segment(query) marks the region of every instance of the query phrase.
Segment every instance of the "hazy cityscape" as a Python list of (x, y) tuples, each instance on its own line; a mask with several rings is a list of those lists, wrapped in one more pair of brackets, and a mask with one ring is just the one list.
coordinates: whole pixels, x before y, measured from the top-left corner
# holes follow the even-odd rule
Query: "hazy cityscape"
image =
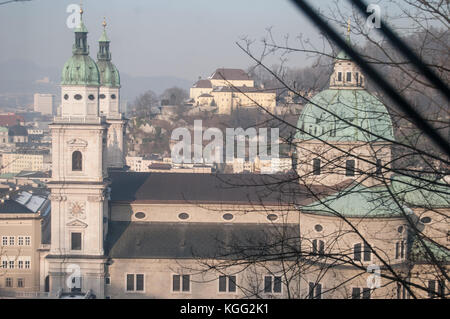
[[(227, 4), (207, 0), (179, 1), (41, 1), (0, 1), (1, 40), (0, 68), (0, 299), (265, 299), (445, 299), (449, 298), (450, 228), (450, 134), (449, 81), (450, 7), (441, 1), (381, 1), (364, 4), (365, 12), (358, 11), (357, 1), (231, 1)], [(219, 315), (223, 309), (184, 305), (176, 309), (181, 314)], [(269, 314), (270, 304), (259, 304), (260, 314)], [(243, 308), (226, 308), (224, 313), (243, 313)], [(415, 56), (401, 52), (402, 45)], [(394, 29), (397, 39), (385, 32)], [(332, 26), (329, 31), (320, 22)]]

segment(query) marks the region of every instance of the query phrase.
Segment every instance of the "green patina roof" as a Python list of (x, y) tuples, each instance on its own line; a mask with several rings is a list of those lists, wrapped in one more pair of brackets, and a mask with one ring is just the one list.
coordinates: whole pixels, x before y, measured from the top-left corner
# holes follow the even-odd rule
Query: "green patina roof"
[(341, 50), (336, 57), (336, 59), (341, 60), (351, 60), (351, 57), (343, 50)]
[[(318, 138), (329, 141), (349, 142), (358, 141), (368, 142), (377, 141), (381, 141), (384, 139), (394, 140), (393, 128), (390, 116), (385, 106), (376, 98), (365, 90), (358, 88), (353, 89), (327, 89), (319, 93), (312, 98), (311, 102), (306, 105), (298, 119), (297, 127), (300, 129), (310, 133), (310, 135), (299, 130), (296, 135), (296, 139), (307, 140), (312, 140)], [(339, 117), (347, 121), (353, 125), (351, 125), (339, 119)], [(321, 106), (323, 110), (314, 104)], [(368, 131), (366, 132), (360, 129), (361, 128)]]
[[(374, 218), (397, 217), (404, 216), (402, 209), (400, 209), (385, 186), (370, 187), (366, 187), (360, 184), (354, 184), (349, 187), (334, 194), (300, 208), (303, 212), (329, 216), (341, 216), (351, 218)], [(405, 213), (411, 213), (411, 210), (404, 208)]]
[(78, 26), (74, 31), (76, 33), (88, 33), (88, 31), (82, 20), (80, 20), (80, 24)]
[(102, 34), (99, 40), (99, 42), (110, 42), (110, 41), (106, 33), (106, 30), (103, 30)]
[(0, 126), (0, 132), (7, 132), (10, 130), (6, 127)]
[(104, 86), (115, 87), (120, 87), (120, 77), (119, 72), (115, 66), (111, 61), (105, 60), (99, 60), (97, 63), (98, 68), (100, 73), (100, 85)]
[(411, 249), (411, 259), (414, 261), (424, 262), (428, 262), (432, 263), (432, 259), (428, 252), (424, 246), (425, 246), (438, 261), (447, 263), (450, 262), (450, 250), (438, 244), (433, 242), (426, 238), (422, 238), (423, 243), (416, 237), (413, 242)]
[(97, 65), (94, 60), (87, 55), (81, 55), (75, 54), (66, 62), (63, 68), (62, 75), (61, 85), (89, 85), (98, 86), (100, 83), (100, 78), (99, 71)]
[(439, 178), (433, 178), (429, 176), (425, 177), (422, 177), (422, 179), (405, 176), (394, 176), (391, 183), (393, 191), (407, 206), (415, 206), (429, 208), (450, 208), (450, 184), (444, 180)]

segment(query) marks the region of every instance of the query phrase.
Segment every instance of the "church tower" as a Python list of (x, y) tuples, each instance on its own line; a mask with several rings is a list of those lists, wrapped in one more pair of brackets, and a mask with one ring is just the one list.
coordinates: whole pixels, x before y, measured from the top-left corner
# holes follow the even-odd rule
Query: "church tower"
[(106, 155), (108, 168), (120, 169), (124, 167), (125, 163), (124, 158), (124, 138), (126, 122), (120, 110), (120, 75), (115, 65), (111, 62), (110, 41), (106, 33), (106, 22), (104, 19), (103, 24), (103, 32), (99, 41), (99, 50), (97, 56), (97, 64), (100, 74), (100, 88), (99, 92), (100, 114), (106, 117), (109, 127), (107, 137), (107, 150)]
[(75, 41), (72, 51), (73, 55), (65, 64), (62, 72), (61, 89), (61, 111), (50, 126), (52, 139), (52, 180), (47, 184), (51, 191), (51, 248), (47, 259), (49, 264), (50, 290), (52, 296), (62, 293), (75, 292), (83, 294), (92, 293), (98, 298), (104, 298), (104, 274), (105, 270), (104, 239), (106, 237), (108, 209), (107, 192), (108, 187), (105, 155), (108, 125), (99, 112), (99, 98), (100, 75), (97, 65), (89, 56), (89, 47), (87, 43), (87, 30), (82, 20), (83, 10), (80, 10), (81, 20), (79, 25), (75, 30)]

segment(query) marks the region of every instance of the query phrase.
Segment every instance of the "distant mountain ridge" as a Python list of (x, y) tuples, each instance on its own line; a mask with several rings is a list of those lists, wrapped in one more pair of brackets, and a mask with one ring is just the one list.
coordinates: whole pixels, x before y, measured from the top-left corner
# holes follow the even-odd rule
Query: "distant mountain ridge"
[[(61, 70), (55, 67), (42, 67), (28, 60), (8, 60), (10, 61), (0, 63), (0, 95), (7, 94), (23, 94), (46, 93), (59, 94), (59, 87)], [(131, 102), (139, 95), (150, 89), (159, 95), (166, 89), (175, 86), (185, 89), (189, 89), (194, 82), (181, 78), (169, 76), (143, 76), (135, 77), (121, 72), (121, 83), (122, 87), (121, 92), (122, 99)]]

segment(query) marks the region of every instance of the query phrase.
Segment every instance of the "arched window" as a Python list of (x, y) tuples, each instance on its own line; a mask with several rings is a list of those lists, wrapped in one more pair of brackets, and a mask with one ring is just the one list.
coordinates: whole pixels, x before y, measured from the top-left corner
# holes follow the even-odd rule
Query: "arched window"
[(80, 151), (74, 151), (72, 154), (72, 171), (81, 171), (82, 169), (82, 155)]

